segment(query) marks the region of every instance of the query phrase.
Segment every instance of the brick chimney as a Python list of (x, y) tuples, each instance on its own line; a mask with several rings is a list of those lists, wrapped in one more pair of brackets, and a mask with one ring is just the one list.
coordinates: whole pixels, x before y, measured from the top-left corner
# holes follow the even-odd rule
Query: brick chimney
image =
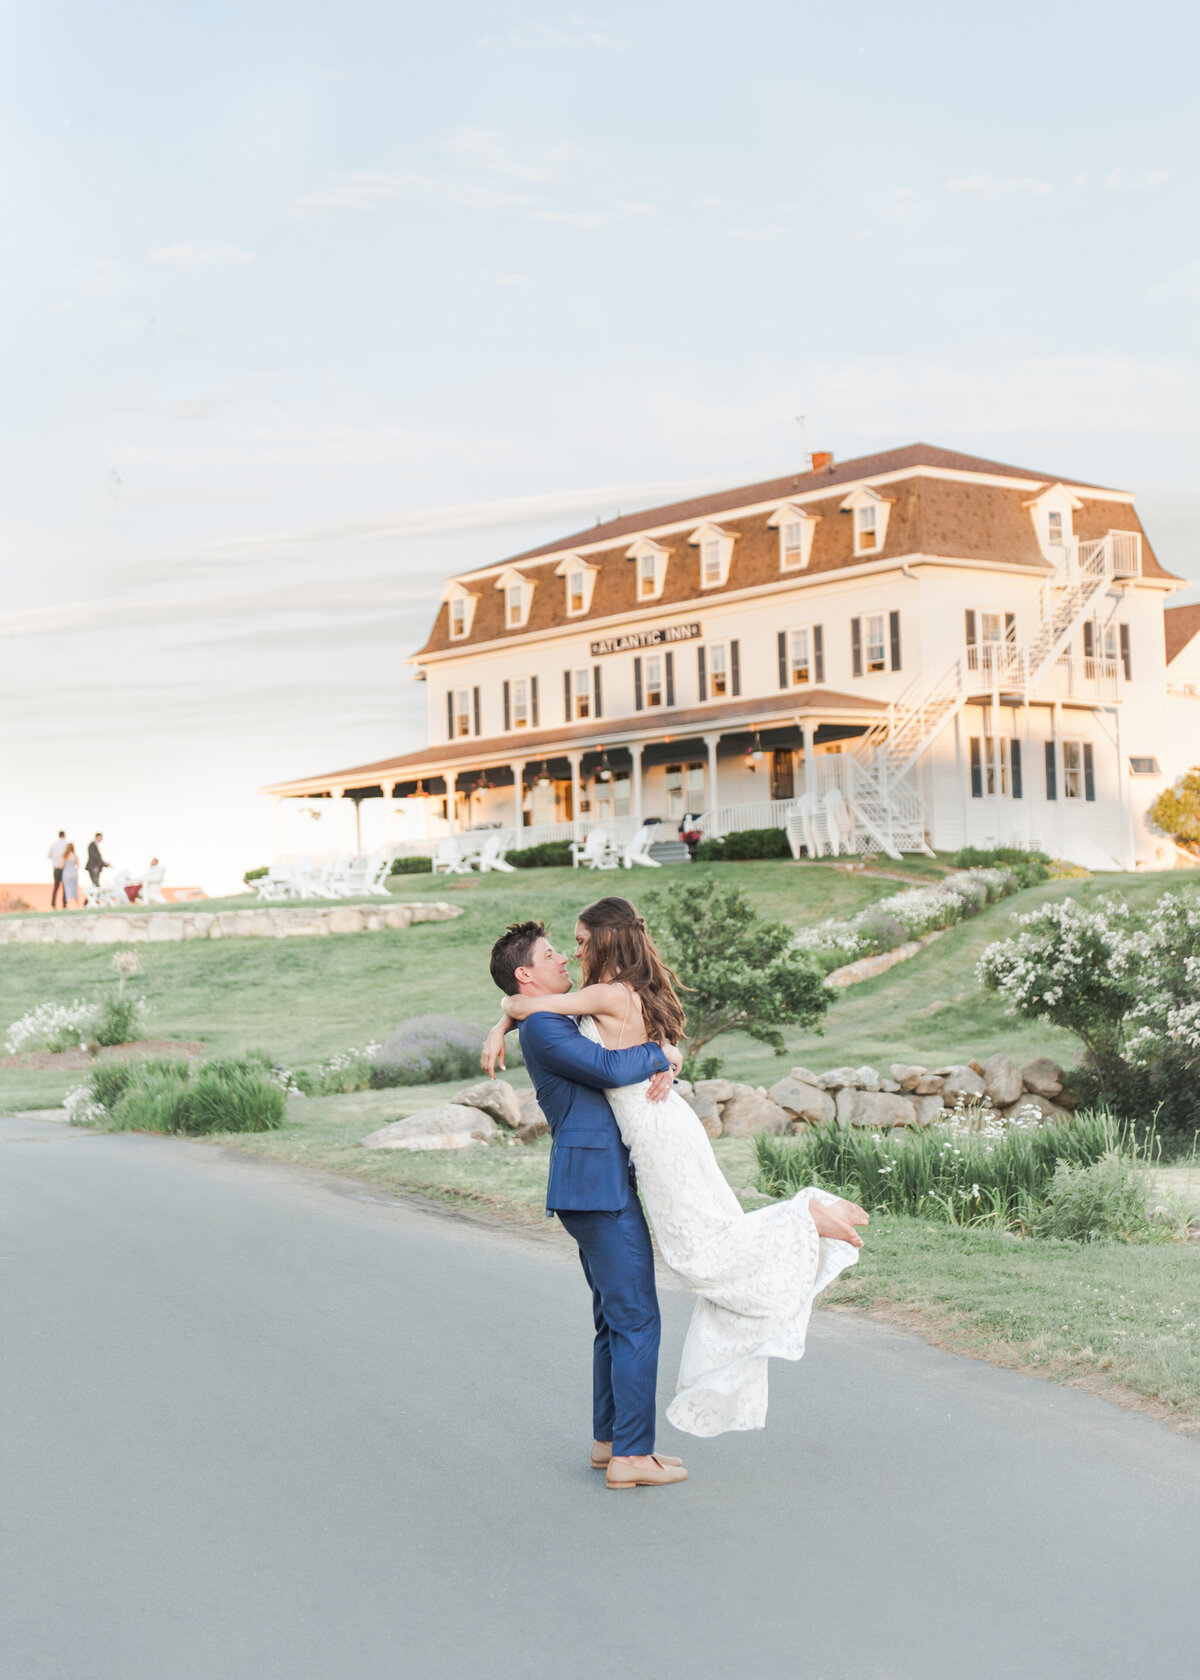
[(815, 472), (825, 469), (832, 470), (834, 465), (834, 453), (821, 451), (811, 453), (811, 470)]

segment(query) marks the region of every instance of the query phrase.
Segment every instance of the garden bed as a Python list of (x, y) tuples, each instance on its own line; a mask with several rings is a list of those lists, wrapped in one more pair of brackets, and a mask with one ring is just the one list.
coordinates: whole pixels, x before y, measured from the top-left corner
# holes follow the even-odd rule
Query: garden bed
[(206, 1048), (204, 1042), (170, 1039), (141, 1039), (122, 1045), (97, 1047), (94, 1052), (78, 1047), (59, 1052), (29, 1052), (0, 1058), (0, 1069), (17, 1069), (70, 1072), (87, 1071), (99, 1060), (120, 1060), (135, 1056), (154, 1056), (165, 1055), (200, 1056)]

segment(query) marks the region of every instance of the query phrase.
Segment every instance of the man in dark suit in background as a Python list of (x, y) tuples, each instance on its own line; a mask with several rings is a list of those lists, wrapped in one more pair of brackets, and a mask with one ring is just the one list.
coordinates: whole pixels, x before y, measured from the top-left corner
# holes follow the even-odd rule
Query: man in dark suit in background
[(103, 869), (111, 866), (102, 858), (101, 851), (102, 833), (97, 832), (93, 840), (89, 843), (87, 857), (86, 871), (92, 882), (93, 888), (98, 888), (100, 874)]

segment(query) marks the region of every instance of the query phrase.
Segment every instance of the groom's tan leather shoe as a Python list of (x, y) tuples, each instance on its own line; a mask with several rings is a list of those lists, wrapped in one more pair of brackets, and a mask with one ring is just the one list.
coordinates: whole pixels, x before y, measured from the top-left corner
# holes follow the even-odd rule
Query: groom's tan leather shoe
[(618, 1490), (640, 1486), (661, 1486), (681, 1482), (687, 1479), (688, 1473), (679, 1460), (669, 1461), (664, 1455), (650, 1455), (648, 1464), (638, 1465), (620, 1458), (610, 1460), (606, 1472), (606, 1485), (609, 1489)]
[[(606, 1469), (612, 1458), (611, 1442), (594, 1441), (591, 1453), (591, 1467), (595, 1469)], [(659, 1453), (654, 1456), (657, 1456), (663, 1464), (670, 1466), (682, 1466), (681, 1458)]]

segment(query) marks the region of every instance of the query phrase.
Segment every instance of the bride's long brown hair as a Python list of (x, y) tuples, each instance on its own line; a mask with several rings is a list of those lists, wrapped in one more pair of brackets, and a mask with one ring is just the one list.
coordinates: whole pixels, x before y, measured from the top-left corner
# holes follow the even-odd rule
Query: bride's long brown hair
[(662, 960), (641, 916), (627, 899), (611, 895), (590, 905), (580, 912), (576, 920), (587, 929), (588, 938), (581, 956), (584, 985), (603, 981), (627, 984), (639, 995), (647, 1039), (678, 1043), (685, 1029), (685, 1015), (675, 988), (680, 984), (675, 974)]

